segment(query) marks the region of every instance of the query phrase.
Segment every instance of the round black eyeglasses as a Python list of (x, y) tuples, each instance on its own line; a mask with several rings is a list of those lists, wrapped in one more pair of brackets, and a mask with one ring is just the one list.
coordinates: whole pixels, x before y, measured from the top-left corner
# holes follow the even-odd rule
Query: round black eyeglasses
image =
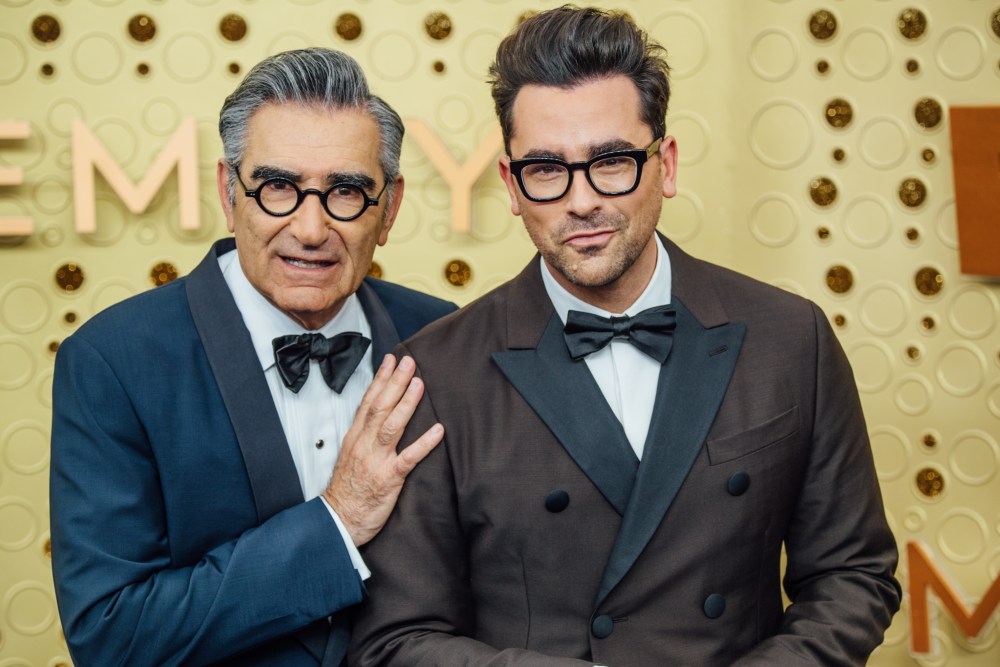
[(315, 195), (319, 198), (325, 211), (336, 220), (345, 222), (357, 219), (371, 206), (377, 206), (388, 185), (388, 180), (374, 198), (369, 197), (360, 186), (352, 183), (336, 183), (324, 191), (313, 189), (302, 190), (292, 181), (283, 177), (266, 178), (255, 190), (250, 190), (242, 180), (238, 170), (234, 169), (237, 179), (244, 190), (245, 196), (252, 198), (265, 213), (278, 217), (290, 216), (302, 203), (306, 196)]
[(593, 189), (604, 196), (621, 196), (633, 192), (640, 182), (643, 166), (657, 151), (663, 139), (658, 137), (645, 149), (614, 151), (598, 155), (587, 161), (568, 163), (557, 158), (544, 157), (510, 160), (510, 168), (525, 196), (533, 202), (549, 202), (558, 200), (565, 196), (571, 186), (574, 171), (582, 170)]

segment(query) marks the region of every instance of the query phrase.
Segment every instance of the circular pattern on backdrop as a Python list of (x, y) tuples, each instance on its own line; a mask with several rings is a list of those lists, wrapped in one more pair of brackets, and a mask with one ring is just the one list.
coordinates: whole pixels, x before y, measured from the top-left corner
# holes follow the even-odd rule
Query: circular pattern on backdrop
[(51, 410), (52, 406), (52, 394), (53, 370), (49, 368), (38, 375), (37, 380), (38, 394), (38, 401), (46, 409)]
[(688, 166), (699, 163), (708, 153), (710, 134), (710, 128), (708, 122), (699, 115), (687, 112), (681, 112), (672, 116), (669, 129), (669, 133), (677, 139), (678, 145), (678, 162), (682, 165)]
[(31, 350), (17, 338), (0, 338), (0, 390), (13, 390), (18, 389), (28, 383), (34, 374), (34, 363)]
[(874, 248), (884, 243), (890, 234), (892, 229), (891, 210), (889, 204), (881, 197), (877, 195), (864, 195), (854, 199), (845, 209), (843, 226), (848, 239), (857, 246), (864, 248)]
[(700, 199), (691, 191), (678, 189), (677, 194), (668, 205), (664, 206), (661, 212), (657, 228), (673, 241), (681, 243), (694, 239), (701, 231), (704, 221), (704, 206)]
[(39, 179), (33, 190), (33, 201), (41, 212), (49, 214), (57, 214), (66, 210), (72, 200), (72, 190), (70, 184), (54, 177)]
[[(12, 166), (18, 166), (27, 171), (39, 165), (46, 156), (45, 135), (35, 123), (29, 121), (29, 135), (26, 139), (18, 140), (16, 144), (4, 144), (4, 148), (0, 153), (0, 164)], [(9, 159), (16, 155), (14, 159)]]
[(6, 33), (0, 33), (0, 85), (5, 85), (13, 82), (20, 78), (26, 69), (27, 61), (27, 55), (23, 46), (12, 36)]
[(758, 77), (766, 81), (775, 82), (783, 80), (792, 75), (798, 65), (799, 57), (799, 51), (795, 38), (790, 31), (781, 28), (771, 28), (763, 31), (756, 36), (751, 43), (748, 60), (751, 68)]
[(958, 479), (972, 486), (980, 486), (990, 481), (996, 476), (997, 470), (1000, 465), (1000, 448), (995, 439), (984, 431), (972, 429), (961, 433), (956, 437), (949, 458), (949, 463), (952, 471)]
[(94, 232), (79, 235), (84, 242), (90, 245), (104, 247), (112, 245), (121, 239), (126, 230), (126, 224), (130, 214), (121, 200), (104, 192), (95, 195), (95, 215), (96, 227)]
[(211, 45), (205, 37), (198, 33), (189, 31), (176, 34), (167, 43), (164, 50), (164, 63), (167, 71), (175, 80), (186, 83), (201, 81), (210, 73), (214, 66), (214, 53)]
[(302, 32), (288, 31), (279, 34), (270, 41), (267, 47), (266, 53), (274, 53), (305, 48), (315, 45), (314, 40)]
[(38, 533), (39, 528), (38, 521), (29, 505), (22, 500), (8, 497), (0, 500), (0, 549), (11, 552), (20, 550), (30, 545)]
[(390, 241), (393, 245), (407, 242), (412, 240), (417, 237), (422, 227), (422, 216), (421, 209), (413, 204), (408, 197), (404, 196), (400, 204), (400, 209), (395, 221), (390, 232)]
[(195, 229), (181, 229), (180, 224), (180, 217), (179, 202), (176, 191), (171, 193), (172, 198), (167, 208), (166, 224), (164, 226), (168, 232), (174, 239), (183, 243), (205, 241), (215, 238), (218, 233), (216, 229), (217, 224), (223, 215), (216, 199), (212, 198), (214, 191), (210, 194), (203, 191), (199, 199), (199, 227)]
[(988, 393), (987, 398), (987, 407), (992, 415), (1000, 419), (1000, 381), (997, 381), (992, 387)]
[(896, 407), (903, 413), (910, 416), (916, 416), (926, 413), (931, 406), (933, 395), (933, 388), (931, 384), (923, 375), (911, 374), (901, 377), (892, 396)]
[(436, 108), (436, 118), (441, 127), (452, 132), (458, 133), (466, 129), (471, 125), (473, 118), (473, 107), (467, 98), (457, 95), (450, 95), (441, 99)]
[(898, 428), (889, 425), (885, 425), (871, 429), (869, 435), (878, 478), (882, 483), (900, 478), (907, 471), (912, 451), (912, 446), (905, 434)]
[(475, 240), (486, 243), (497, 242), (501, 241), (509, 235), (514, 226), (514, 218), (510, 211), (510, 200), (505, 191), (494, 190), (489, 192), (481, 192), (475, 199), (473, 205), (473, 217), (470, 235)]
[(859, 307), (861, 321), (868, 330), (877, 335), (884, 336), (889, 336), (899, 332), (905, 326), (909, 307), (909, 299), (905, 291), (897, 285), (889, 281), (882, 281), (869, 286), (862, 296)]
[(387, 31), (381, 33), (372, 40), (369, 50), (369, 64), (373, 71), (382, 78), (391, 81), (400, 81), (412, 74), (419, 60), (419, 51), (410, 34), (398, 31)]
[(94, 293), (91, 303), (91, 311), (97, 313), (137, 293), (137, 290), (126, 280), (113, 278), (105, 281), (95, 286)]
[(50, 436), (48, 430), (40, 424), (28, 421), (20, 421), (12, 424), (0, 438), (0, 446), (3, 452), (3, 460), (10, 469), (18, 473), (26, 475), (37, 473), (46, 469), (49, 462), (49, 444)]
[(797, 234), (801, 219), (801, 215), (795, 200), (785, 193), (775, 192), (762, 197), (755, 203), (750, 212), (748, 221), (751, 233), (758, 242), (770, 247), (781, 247), (791, 242)]
[(868, 121), (861, 129), (859, 141), (859, 150), (863, 160), (870, 166), (880, 169), (890, 169), (899, 165), (905, 157), (909, 148), (908, 135), (905, 126), (892, 116), (879, 116)]
[(116, 163), (124, 167), (128, 166), (134, 159), (137, 153), (138, 141), (135, 131), (127, 124), (119, 119), (112, 118), (100, 121), (91, 128), (93, 133), (112, 155)]
[(56, 604), (51, 591), (40, 583), (28, 581), (19, 583), (12, 587), (4, 597), (3, 603), (5, 620), (10, 627), (21, 634), (31, 636), (40, 634), (46, 631), (56, 621)]
[(937, 529), (936, 540), (942, 554), (950, 560), (957, 563), (969, 563), (981, 557), (984, 553), (987, 543), (988, 528), (986, 523), (978, 513), (966, 508), (952, 509), (943, 516)]
[(53, 133), (58, 136), (67, 137), (71, 136), (71, 124), (73, 120), (80, 120), (86, 123), (86, 115), (82, 106), (76, 100), (69, 98), (62, 98), (54, 101), (49, 105), (46, 117), (46, 122)]
[(935, 230), (938, 237), (944, 245), (950, 249), (954, 250), (958, 248), (957, 215), (955, 211), (954, 199), (947, 199), (938, 211), (935, 218)]
[(953, 395), (959, 397), (969, 396), (981, 388), (984, 382), (986, 373), (986, 361), (982, 352), (973, 345), (963, 342), (956, 342), (946, 346), (939, 356), (935, 372), (937, 380), (944, 390)]
[(37, 283), (27, 280), (17, 280), (8, 284), (0, 294), (0, 323), (13, 332), (25, 334), (36, 332), (46, 323), (50, 315), (50, 310), (47, 295)]
[(119, 43), (103, 33), (92, 33), (79, 40), (72, 50), (71, 66), (78, 76), (85, 81), (94, 84), (103, 84), (111, 81), (120, 73), (123, 62), (123, 55)]
[(876, 339), (866, 339), (856, 344), (848, 350), (848, 355), (856, 376), (856, 381), (860, 391), (868, 393), (875, 393), (885, 388), (891, 380), (893, 368), (892, 354), (886, 344)]
[(985, 63), (986, 45), (981, 35), (971, 28), (964, 26), (954, 26), (944, 31), (941, 36), (935, 49), (935, 61), (942, 72), (951, 79), (961, 81), (970, 79), (978, 73)]
[(180, 121), (180, 112), (175, 102), (167, 98), (161, 97), (150, 100), (143, 108), (140, 116), (143, 127), (152, 133), (161, 136), (169, 135), (173, 133)]
[(671, 78), (682, 79), (692, 76), (698, 72), (708, 60), (709, 50), (708, 29), (702, 18), (693, 12), (682, 10), (667, 11), (650, 22), (648, 32), (662, 43), (667, 44), (684, 43), (684, 50), (678, 49), (671, 57)]
[(963, 337), (975, 339), (981, 338), (992, 332), (996, 326), (1000, 305), (994, 293), (982, 286), (969, 284), (959, 289), (953, 298), (948, 313), (948, 319), (954, 329)]
[(754, 115), (751, 121), (749, 133), (751, 150), (760, 162), (768, 166), (780, 169), (789, 169), (801, 164), (811, 151), (813, 140), (813, 130), (808, 113), (803, 106), (792, 100), (776, 100), (761, 107)]
[(842, 49), (842, 57), (846, 71), (857, 79), (864, 81), (870, 81), (880, 78), (889, 70), (892, 61), (891, 57), (892, 51), (888, 38), (880, 31), (869, 28), (861, 28), (851, 33), (844, 42)]
[(497, 46), (503, 38), (504, 34), (486, 30), (479, 30), (471, 34), (462, 41), (460, 49), (461, 56), (459, 60), (466, 73), (477, 81), (481, 80), (485, 77), (489, 67), (495, 55)]

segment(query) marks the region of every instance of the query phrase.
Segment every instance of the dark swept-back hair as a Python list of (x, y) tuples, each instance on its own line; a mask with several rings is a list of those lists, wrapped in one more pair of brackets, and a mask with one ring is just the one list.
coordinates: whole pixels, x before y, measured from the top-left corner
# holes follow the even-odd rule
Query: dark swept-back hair
[(652, 129), (655, 137), (663, 137), (666, 131), (665, 122), (670, 92), (665, 49), (653, 40), (624, 13), (566, 5), (535, 14), (526, 19), (499, 44), (495, 62), (489, 68), (489, 81), (496, 111), (502, 130), (506, 152), (510, 156), (510, 139), (513, 132), (513, 104), (520, 89), (528, 84), (568, 88), (586, 82), (618, 75), (628, 76), (639, 91), (642, 118)]
[(314, 47), (280, 53), (269, 57), (254, 66), (232, 94), (227, 97), (220, 112), (219, 127), (226, 162), (230, 165), (229, 186), (230, 201), (235, 202), (235, 170), (239, 168), (244, 156), (249, 122), (254, 113), (265, 105), (287, 103), (331, 109), (351, 108), (368, 111), (378, 124), (381, 142), (379, 160), (387, 185), (387, 202), (391, 204), (394, 194), (395, 181), (399, 174), (399, 160), (405, 127), (398, 113), (383, 100), (371, 92), (362, 69), (352, 57), (342, 52), (326, 48)]

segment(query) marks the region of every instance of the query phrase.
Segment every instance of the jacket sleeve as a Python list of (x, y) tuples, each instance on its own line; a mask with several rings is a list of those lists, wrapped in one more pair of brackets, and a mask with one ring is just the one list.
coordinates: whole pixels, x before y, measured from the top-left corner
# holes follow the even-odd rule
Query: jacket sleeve
[[(74, 659), (78, 665), (203, 665), (237, 654), (265, 641), (286, 635), (364, 598), (364, 588), (328, 511), (319, 499), (291, 507), (248, 531), (213, 547), (193, 562), (177, 563), (170, 542), (171, 531), (185, 529), (168, 523), (161, 487), (171, 483), (161, 475), (150, 439), (132, 400), (104, 356), (84, 338), (75, 335), (64, 342), (55, 361), (50, 498), (53, 574), (64, 633)], [(228, 492), (223, 483), (217, 491), (223, 496)]]
[(816, 371), (811, 452), (801, 490), (785, 540), (787, 559), (784, 587), (792, 603), (785, 612), (779, 632), (756, 646), (738, 665), (861, 665), (881, 642), (883, 635), (900, 603), (901, 589), (893, 575), (898, 557), (896, 543), (887, 524), (864, 419), (850, 364), (821, 311), (814, 306)]
[[(476, 640), (473, 594), (469, 584), (468, 550), (457, 510), (457, 491), (449, 457), (447, 425), (444, 441), (410, 473), (393, 514), (379, 535), (361, 549), (373, 576), (367, 583), (371, 598), (357, 610), (348, 662), (359, 667), (431, 667), (468, 666), (495, 667), (592, 667), (594, 662), (548, 656), (522, 649), (498, 649)], [(429, 387), (400, 442), (408, 443), (439, 420), (433, 410)]]

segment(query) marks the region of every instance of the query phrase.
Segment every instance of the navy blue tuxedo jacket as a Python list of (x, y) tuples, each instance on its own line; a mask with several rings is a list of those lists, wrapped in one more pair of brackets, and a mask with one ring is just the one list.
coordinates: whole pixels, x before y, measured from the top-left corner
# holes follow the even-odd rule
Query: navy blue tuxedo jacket
[[(342, 611), (365, 598), (365, 590), (332, 519), (320, 499), (304, 502), (293, 460), (248, 332), (218, 266), (217, 257), (235, 247), (233, 239), (219, 241), (191, 275), (108, 308), (63, 342), (57, 356), (54, 380), (50, 501), (53, 572), (64, 633), (77, 665), (338, 665), (342, 660), (349, 631)], [(398, 342), (456, 306), (379, 280), (366, 279), (357, 293), (373, 331), (373, 360), (376, 365)]]

